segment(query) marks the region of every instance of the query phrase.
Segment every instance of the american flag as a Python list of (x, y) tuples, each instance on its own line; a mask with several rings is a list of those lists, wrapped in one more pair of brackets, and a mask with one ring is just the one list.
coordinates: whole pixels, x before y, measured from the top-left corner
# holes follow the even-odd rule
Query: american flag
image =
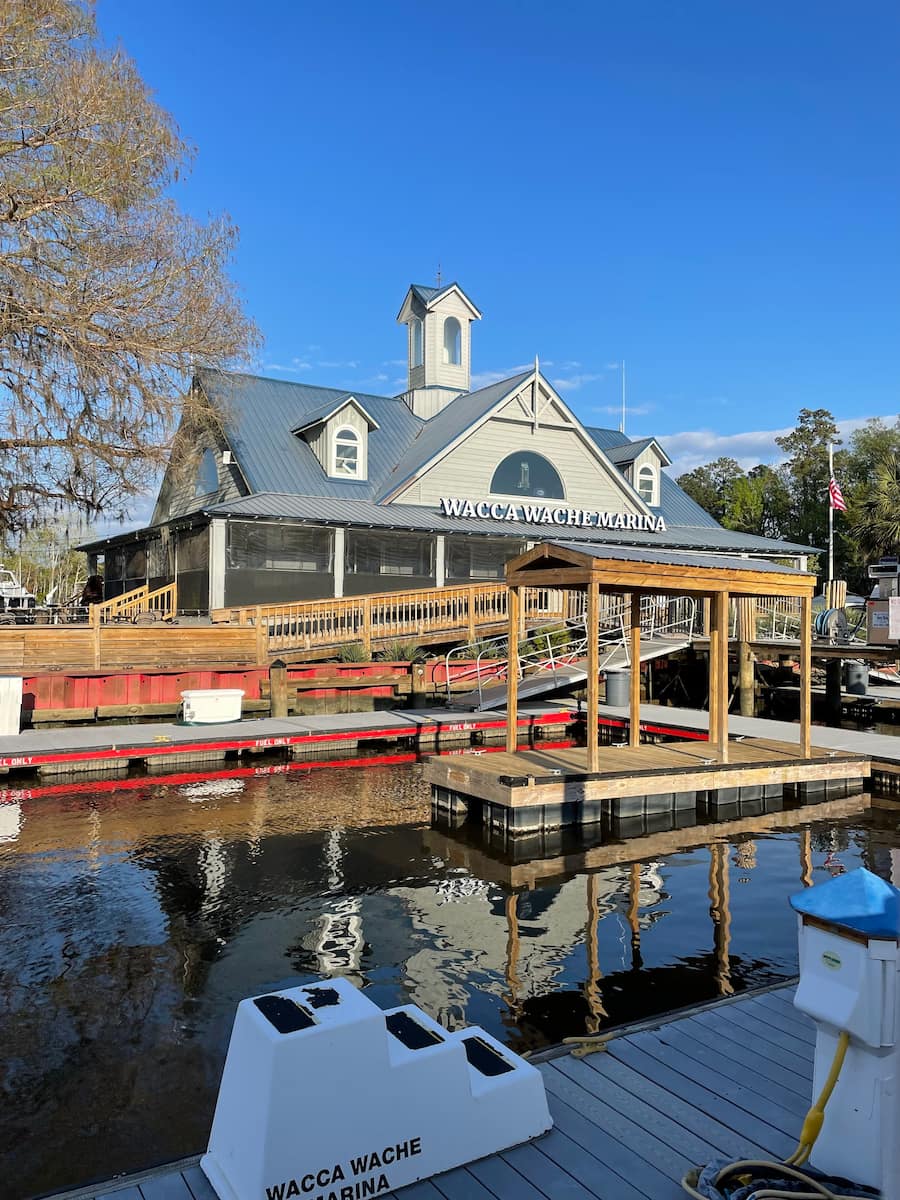
[(831, 509), (842, 511), (846, 511), (847, 507), (840, 488), (834, 477), (832, 476), (829, 483), (829, 499)]

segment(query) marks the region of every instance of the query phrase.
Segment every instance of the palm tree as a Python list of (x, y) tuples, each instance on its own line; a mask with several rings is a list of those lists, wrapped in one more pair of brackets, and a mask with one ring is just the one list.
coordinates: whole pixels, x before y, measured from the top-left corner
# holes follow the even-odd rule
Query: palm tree
[(900, 553), (900, 460), (896, 454), (889, 454), (875, 461), (868, 483), (857, 493), (850, 511), (849, 532), (865, 556), (871, 559), (890, 553)]

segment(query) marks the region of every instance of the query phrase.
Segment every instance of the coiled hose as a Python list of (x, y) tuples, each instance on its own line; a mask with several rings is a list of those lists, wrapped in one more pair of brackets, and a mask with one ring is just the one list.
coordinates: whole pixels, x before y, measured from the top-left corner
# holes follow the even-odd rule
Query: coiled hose
[[(719, 1171), (713, 1183), (716, 1188), (730, 1178), (746, 1175), (745, 1186), (751, 1185), (753, 1175), (762, 1171), (769, 1175), (800, 1182), (808, 1188), (806, 1192), (785, 1191), (763, 1184), (758, 1190), (746, 1195), (746, 1200), (831, 1200), (854, 1200), (865, 1192), (858, 1189), (851, 1193), (833, 1191), (823, 1182), (798, 1169), (807, 1162), (823, 1125), (826, 1106), (832, 1094), (843, 1066), (849, 1042), (849, 1034), (843, 1030), (838, 1037), (838, 1043), (829, 1073), (819, 1096), (809, 1110), (803, 1124), (797, 1148), (784, 1162), (761, 1160), (741, 1160), (728, 1164)], [(700, 1171), (696, 1168), (682, 1179), (682, 1189), (696, 1200), (710, 1200), (709, 1194), (703, 1196), (694, 1185), (698, 1182)]]

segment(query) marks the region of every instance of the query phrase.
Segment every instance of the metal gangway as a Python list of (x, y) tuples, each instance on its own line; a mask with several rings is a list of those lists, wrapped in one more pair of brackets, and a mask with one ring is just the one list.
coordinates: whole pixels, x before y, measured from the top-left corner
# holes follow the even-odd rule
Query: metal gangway
[[(448, 706), (457, 710), (482, 711), (505, 707), (510, 670), (516, 674), (519, 701), (530, 700), (581, 684), (587, 679), (587, 636), (585, 613), (526, 631), (519, 640), (514, 654), (510, 656), (508, 637), (498, 636), (455, 648), (444, 657)], [(641, 639), (640, 661), (647, 661), (688, 647), (694, 635), (697, 613), (694, 598), (650, 595), (641, 597), (640, 614)], [(600, 620), (599, 641), (599, 672), (630, 669), (630, 646), (630, 598), (623, 596), (606, 597)], [(471, 683), (471, 688), (461, 694), (458, 690), (461, 683)]]

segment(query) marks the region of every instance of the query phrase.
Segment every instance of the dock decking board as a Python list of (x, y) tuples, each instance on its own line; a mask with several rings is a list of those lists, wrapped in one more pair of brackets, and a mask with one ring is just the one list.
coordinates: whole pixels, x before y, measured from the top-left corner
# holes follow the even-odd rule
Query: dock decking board
[[(388, 1200), (681, 1200), (680, 1179), (686, 1170), (718, 1154), (782, 1158), (793, 1150), (811, 1097), (813, 1045), (807, 1035), (813, 1026), (791, 1008), (793, 984), (718, 1002), (635, 1029), (614, 1031), (605, 1051), (578, 1059), (564, 1053), (540, 1063), (555, 1128), (541, 1139), (386, 1195)], [(59, 1195), (56, 1200), (216, 1200), (195, 1159), (102, 1186)]]

